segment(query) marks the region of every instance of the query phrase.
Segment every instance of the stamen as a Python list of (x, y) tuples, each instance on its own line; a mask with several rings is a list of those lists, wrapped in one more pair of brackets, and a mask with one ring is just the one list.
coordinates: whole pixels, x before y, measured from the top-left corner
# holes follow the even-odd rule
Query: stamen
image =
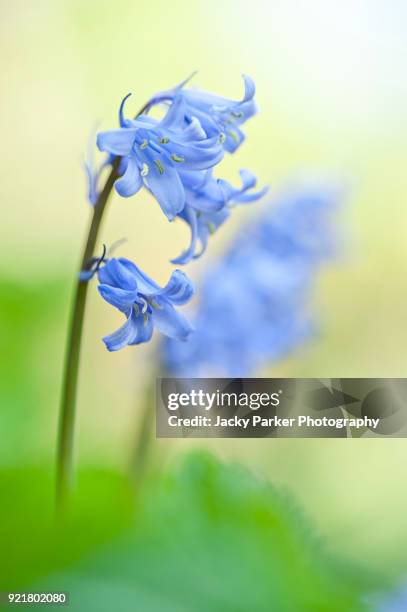
[(216, 227), (214, 223), (213, 222), (209, 222), (206, 224), (210, 234), (212, 235), (216, 230)]
[(230, 131), (228, 132), (232, 138), (236, 143), (239, 143), (239, 137), (236, 131), (232, 130), (228, 130)]
[(153, 307), (153, 308), (157, 309), (161, 309), (164, 307), (158, 303), (155, 299), (151, 299), (150, 302)]
[(135, 311), (136, 315), (136, 317), (138, 317), (140, 313), (140, 309), (138, 305), (138, 304), (135, 303), (134, 306)]
[(233, 117), (238, 118), (242, 118), (244, 116), (243, 112), (240, 112), (232, 111), (231, 114)]
[(148, 147), (148, 143), (147, 139), (144, 139), (142, 143), (139, 146), (141, 147), (139, 148), (143, 150)]
[(147, 176), (149, 172), (149, 168), (147, 164), (143, 162), (141, 172), (141, 176), (143, 177)]
[(219, 141), (222, 145), (225, 142), (226, 138), (226, 136), (224, 132), (221, 132), (219, 136)]
[(143, 315), (147, 312), (148, 306), (148, 305), (147, 301), (143, 298), (140, 299), (143, 301), (142, 311)]
[(161, 162), (161, 161), (157, 159), (158, 160), (154, 160), (155, 165), (156, 165), (161, 176), (162, 174), (163, 176), (165, 169), (164, 171), (164, 167)]
[(171, 159), (176, 162), (179, 163), (181, 163), (185, 161), (185, 158), (181, 157), (174, 153), (174, 154), (171, 155)]
[(144, 326), (146, 326), (148, 322), (148, 314), (144, 314), (143, 316), (144, 320)]
[(162, 137), (164, 138), (160, 138), (159, 141), (160, 144), (168, 144), (170, 141), (170, 139), (166, 137)]

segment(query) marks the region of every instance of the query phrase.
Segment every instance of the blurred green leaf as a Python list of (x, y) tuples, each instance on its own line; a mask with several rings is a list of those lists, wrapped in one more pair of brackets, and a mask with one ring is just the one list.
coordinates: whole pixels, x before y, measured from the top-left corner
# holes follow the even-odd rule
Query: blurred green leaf
[(132, 510), (132, 496), (128, 481), (118, 474), (106, 471), (82, 471), (79, 475), (71, 511), (62, 524), (56, 520), (54, 496), (54, 477), (52, 469), (32, 468), (3, 469), (0, 473), (0, 541), (1, 545), (0, 566), (0, 590), (19, 590), (33, 581), (55, 570), (71, 566), (86, 554), (115, 537), (125, 528), (129, 527)]
[[(76, 522), (77, 531), (72, 548), (82, 542), (82, 558), (68, 569), (60, 570), (62, 557), (54, 559), (55, 572), (43, 572), (43, 577), (28, 585), (31, 590), (62, 590), (70, 592), (71, 605), (77, 610), (101, 612), (115, 609), (169, 612), (214, 611), (238, 612), (275, 610), (279, 612), (334, 610), (350, 612), (365, 609), (360, 602), (363, 591), (368, 588), (367, 578), (333, 559), (315, 536), (304, 518), (288, 497), (277, 492), (271, 485), (257, 480), (246, 470), (238, 466), (225, 466), (209, 455), (196, 454), (189, 457), (180, 467), (150, 479), (141, 486), (135, 508), (134, 522), (113, 542), (84, 555), (89, 546), (89, 507), (81, 523)], [(95, 498), (95, 514), (99, 527), (106, 522), (106, 533), (115, 531), (107, 522), (106, 508)], [(70, 527), (69, 539), (75, 534)], [(99, 538), (93, 537), (93, 547)]]
[(1, 401), (0, 422), (0, 429), (3, 433), (0, 446), (0, 462), (21, 462), (23, 455), (28, 456), (34, 447), (43, 443), (42, 419), (50, 413), (45, 408), (54, 403), (57, 396), (62, 360), (62, 334), (60, 345), (54, 341), (62, 333), (61, 316), (65, 311), (64, 302), (68, 303), (69, 286), (63, 277), (55, 279), (40, 280), (32, 284), (4, 279), (0, 280), (0, 397)]

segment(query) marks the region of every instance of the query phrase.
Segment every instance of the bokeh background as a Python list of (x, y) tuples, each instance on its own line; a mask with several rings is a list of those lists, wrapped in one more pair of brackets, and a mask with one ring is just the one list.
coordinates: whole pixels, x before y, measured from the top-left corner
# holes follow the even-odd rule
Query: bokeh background
[[(403, 0), (327, 0), (165, 1), (45, 0), (1, 2), (0, 72), (3, 83), (0, 110), (2, 148), (0, 245), (1, 370), (0, 459), (2, 466), (35, 465), (53, 458), (65, 335), (72, 287), (90, 214), (82, 165), (91, 129), (115, 126), (118, 106), (125, 93), (134, 92), (128, 107), (137, 110), (154, 91), (173, 86), (196, 69), (198, 86), (238, 99), (242, 92), (241, 72), (250, 74), (256, 81), (260, 114), (246, 125), (247, 142), (223, 163), (223, 176), (233, 181), (240, 167), (249, 167), (273, 190), (303, 174), (330, 176), (347, 184), (350, 194), (338, 221), (346, 246), (341, 260), (325, 272), (314, 298), (321, 334), (284, 361), (272, 365), (266, 374), (282, 377), (407, 377), (406, 197), (407, 83), (405, 75), (407, 6)], [(334, 440), (224, 440), (154, 442), (154, 451), (167, 458), (203, 445), (226, 459), (235, 459), (294, 493), (332, 549), (368, 568), (390, 575), (407, 571), (406, 536), (407, 487), (405, 479), (406, 441), (402, 439)], [(90, 291), (83, 347), (79, 395), (77, 456), (80, 464), (124, 468), (128, 463), (132, 439), (138, 427), (139, 398), (152, 371), (155, 347), (151, 344), (108, 355), (100, 338), (118, 326), (119, 316), (98, 297), (95, 287)], [(128, 200), (112, 199), (101, 239), (108, 244), (125, 236), (129, 241), (119, 249), (162, 283), (172, 270), (168, 261), (188, 242), (188, 229), (180, 222), (169, 224), (155, 202), (144, 192)], [(252, 213), (248, 207), (212, 238), (207, 259), (188, 265), (188, 272), (197, 279)]]

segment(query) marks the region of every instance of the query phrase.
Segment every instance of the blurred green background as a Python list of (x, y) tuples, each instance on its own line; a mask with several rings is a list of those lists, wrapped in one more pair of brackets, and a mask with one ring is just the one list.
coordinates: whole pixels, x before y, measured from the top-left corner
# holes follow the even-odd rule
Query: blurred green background
[[(250, 74), (256, 81), (260, 114), (246, 125), (247, 142), (223, 163), (223, 177), (234, 180), (240, 167), (250, 167), (272, 190), (301, 174), (329, 175), (344, 181), (351, 192), (339, 223), (347, 238), (343, 259), (326, 271), (314, 300), (323, 333), (314, 341), (265, 373), (277, 376), (332, 377), (407, 377), (406, 208), (407, 83), (405, 76), (407, 4), (402, 0), (317, 0), (189, 1), (121, 2), (65, 0), (1, 3), (0, 71), (3, 84), (0, 116), (2, 141), (0, 299), (1, 318), (0, 459), (2, 466), (39, 465), (53, 457), (65, 334), (72, 287), (89, 216), (82, 164), (91, 128), (115, 126), (118, 106), (125, 93), (134, 92), (128, 107), (136, 110), (154, 92), (174, 85), (196, 69), (198, 86), (238, 99), (242, 92), (241, 72)], [(407, 485), (405, 479), (406, 441), (402, 439), (328, 440), (154, 441), (154, 450), (165, 458), (205, 445), (223, 458), (239, 460), (293, 493), (331, 547), (366, 567), (389, 575), (407, 572), (406, 536)], [(100, 338), (118, 327), (119, 315), (99, 299), (93, 286), (88, 304), (79, 390), (77, 456), (81, 464), (123, 469), (129, 461), (131, 442), (138, 427), (139, 397), (152, 370), (154, 345), (108, 354)], [(112, 199), (101, 239), (108, 244), (127, 236), (128, 242), (119, 249), (162, 283), (172, 270), (168, 262), (188, 241), (188, 229), (181, 223), (168, 224), (156, 203), (144, 192), (128, 200)], [(196, 279), (251, 213), (250, 208), (235, 213), (233, 220), (212, 239), (207, 259), (191, 264), (187, 270)]]

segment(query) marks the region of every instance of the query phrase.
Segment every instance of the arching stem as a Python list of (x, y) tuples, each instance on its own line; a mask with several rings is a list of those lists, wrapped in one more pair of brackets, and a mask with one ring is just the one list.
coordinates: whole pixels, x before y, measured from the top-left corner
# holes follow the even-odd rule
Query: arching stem
[[(78, 275), (73, 303), (70, 326), (68, 333), (60, 413), (57, 459), (57, 505), (60, 510), (65, 504), (68, 492), (71, 488), (73, 455), (73, 447), (77, 386), (83, 325), (88, 287), (88, 282), (80, 280)], [(82, 257), (80, 270), (84, 270), (93, 256), (106, 206), (115, 181), (118, 177), (117, 172), (120, 158), (116, 158), (111, 171), (94, 207), (87, 239)]]
[[(69, 330), (68, 334), (61, 402), (57, 454), (57, 485), (56, 490), (58, 511), (62, 510), (65, 506), (72, 483), (73, 461), (73, 450), (76, 404), (77, 388), (82, 334), (88, 287), (88, 281), (81, 281), (78, 274)], [(117, 156), (112, 164), (110, 173), (102, 190), (93, 208), (91, 221), (79, 271), (86, 270), (93, 256), (106, 206), (114, 184), (119, 175), (118, 171), (121, 158)], [(141, 108), (136, 117), (148, 111), (152, 105), (151, 100)]]

